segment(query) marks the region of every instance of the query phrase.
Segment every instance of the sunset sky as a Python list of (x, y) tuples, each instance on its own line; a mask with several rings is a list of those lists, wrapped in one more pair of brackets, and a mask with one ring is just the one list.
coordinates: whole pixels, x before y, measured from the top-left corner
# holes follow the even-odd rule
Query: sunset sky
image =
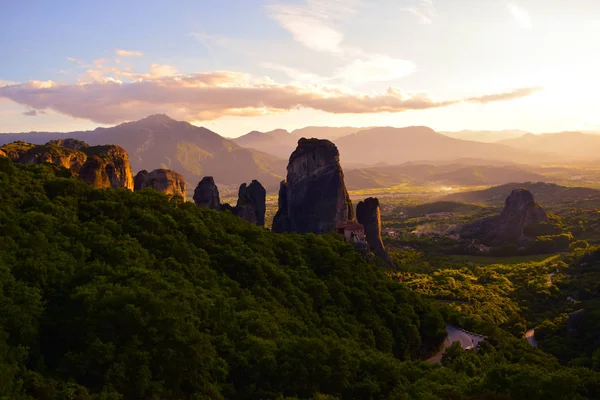
[(79, 130), (111, 125), (159, 112), (206, 127), (226, 136), (239, 136), (252, 130), (293, 129), (309, 125), (348, 126), (393, 126), (426, 125), (438, 130), (487, 129), (520, 129), (536, 132), (600, 129), (600, 0), (324, 0), (61, 1), (0, 0), (0, 132)]

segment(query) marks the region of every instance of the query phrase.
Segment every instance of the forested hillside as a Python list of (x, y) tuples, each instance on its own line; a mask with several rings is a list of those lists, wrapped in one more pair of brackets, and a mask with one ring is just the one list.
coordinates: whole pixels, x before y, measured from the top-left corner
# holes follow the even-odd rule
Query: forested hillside
[[(47, 165), (23, 166), (0, 157), (0, 399), (278, 399), (554, 399), (599, 398), (600, 375), (587, 369), (562, 367), (557, 360), (498, 329), (466, 316), (459, 316), (410, 291), (404, 284), (395, 282), (336, 235), (276, 234), (226, 213), (203, 209), (148, 189), (137, 193), (122, 189), (95, 189), (71, 177), (69, 171)], [(453, 346), (443, 360), (444, 368), (419, 362), (435, 352), (445, 337), (444, 318), (457, 324), (470, 322), (490, 336), (479, 351), (467, 352)]]

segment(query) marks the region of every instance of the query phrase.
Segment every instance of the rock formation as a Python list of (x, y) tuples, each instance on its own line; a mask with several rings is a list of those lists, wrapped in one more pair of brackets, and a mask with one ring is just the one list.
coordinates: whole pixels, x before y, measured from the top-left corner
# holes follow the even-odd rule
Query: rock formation
[(364, 226), (365, 230), (366, 239), (372, 252), (386, 262), (389, 266), (395, 266), (389, 255), (385, 249), (381, 236), (381, 215), (379, 199), (370, 197), (358, 203), (356, 213), (357, 221)]
[(201, 208), (220, 210), (221, 208), (220, 198), (218, 189), (212, 176), (208, 176), (203, 178), (198, 184), (194, 192), (193, 199), (196, 205)]
[(333, 231), (337, 222), (353, 219), (353, 208), (344, 183), (344, 178), (339, 159), (339, 153), (335, 145), (328, 140), (303, 138), (298, 141), (298, 146), (290, 157), (287, 169), (287, 179), (282, 183), (280, 188), (279, 209), (273, 221), (273, 232), (291, 232), (306, 233), (310, 232), (318, 234)]
[(505, 205), (500, 215), (486, 218), (465, 226), (461, 231), (461, 236), (474, 237), (479, 238), (483, 243), (496, 244), (510, 242), (520, 244), (525, 244), (533, 239), (529, 234), (536, 226), (544, 222), (548, 222), (548, 218), (543, 208), (536, 203), (532, 194), (527, 189), (514, 189), (505, 201)]
[(121, 147), (113, 145), (106, 145), (102, 146), (95, 146), (82, 149), (87, 156), (87, 160), (80, 170), (79, 175), (80, 179), (97, 188), (126, 188), (130, 190), (134, 189), (133, 177), (127, 152)]
[(166, 169), (158, 169), (150, 172), (143, 170), (137, 173), (134, 180), (134, 190), (137, 191), (149, 187), (166, 194), (181, 196), (185, 201), (186, 195), (186, 183), (182, 175), (174, 171)]
[(238, 199), (234, 214), (250, 223), (256, 224), (263, 227), (265, 222), (266, 202), (266, 190), (257, 180), (253, 180), (250, 185), (242, 184), (239, 189), (238, 194)]
[(51, 163), (68, 169), (82, 180), (97, 188), (122, 188), (133, 189), (133, 178), (127, 153), (122, 147), (111, 145), (90, 147), (84, 142), (74, 139), (53, 140), (43, 145), (35, 145), (23, 142), (14, 142), (3, 146), (0, 150), (17, 163), (30, 164)]

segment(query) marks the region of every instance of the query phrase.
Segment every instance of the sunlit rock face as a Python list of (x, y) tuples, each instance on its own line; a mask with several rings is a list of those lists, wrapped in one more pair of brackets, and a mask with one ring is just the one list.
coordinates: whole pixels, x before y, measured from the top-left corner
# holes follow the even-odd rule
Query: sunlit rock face
[(80, 179), (97, 188), (125, 188), (130, 190), (134, 190), (134, 183), (128, 155), (124, 148), (113, 145), (98, 146), (88, 147), (83, 150), (88, 157), (80, 172)]
[(73, 139), (52, 140), (44, 145), (38, 145), (22, 142), (15, 142), (2, 146), (1, 151), (17, 163), (30, 164), (50, 163), (70, 170), (73, 175), (78, 177), (85, 182), (96, 188), (124, 188), (133, 190), (133, 178), (127, 152), (121, 147), (113, 145), (93, 146), (88, 146), (85, 142)]
[(287, 169), (287, 179), (281, 185), (279, 195), (279, 208), (273, 222), (273, 230), (277, 232), (291, 232), (306, 233), (310, 232), (318, 234), (333, 231), (338, 222), (353, 219), (353, 208), (344, 183), (344, 177), (339, 158), (339, 153), (336, 146), (329, 140), (301, 138), (297, 147), (290, 157)]
[(137, 173), (134, 180), (134, 190), (137, 191), (149, 187), (166, 194), (181, 196), (185, 200), (186, 183), (184, 177), (180, 174), (174, 171), (167, 169), (158, 169), (150, 172), (143, 170)]

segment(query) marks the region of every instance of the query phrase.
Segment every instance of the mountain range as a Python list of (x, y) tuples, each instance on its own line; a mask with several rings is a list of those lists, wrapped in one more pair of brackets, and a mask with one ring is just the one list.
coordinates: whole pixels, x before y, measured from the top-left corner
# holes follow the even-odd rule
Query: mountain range
[(430, 161), (451, 160), (474, 157), (486, 160), (502, 161), (510, 163), (545, 162), (557, 160), (558, 156), (527, 149), (517, 149), (501, 144), (476, 142), (448, 137), (436, 132), (430, 128), (422, 126), (414, 126), (404, 128), (382, 127), (367, 129), (341, 138), (335, 141), (341, 155), (342, 164), (365, 164), (384, 163), (392, 165), (414, 160), (426, 160)]
[[(433, 182), (446, 185), (491, 185), (517, 181), (547, 181), (553, 174), (560, 182), (579, 174), (582, 182), (596, 177), (594, 171), (575, 172), (559, 167), (542, 169), (540, 165), (570, 162), (589, 163), (600, 158), (600, 135), (573, 132), (539, 135), (526, 134), (497, 142), (491, 142), (492, 137), (516, 136), (523, 131), (463, 131), (453, 133), (455, 137), (450, 137), (423, 126), (399, 128), (387, 127), (364, 128), (310, 126), (289, 132), (282, 129), (265, 132), (253, 131), (236, 139), (225, 138), (208, 129), (172, 119), (159, 113), (137, 121), (125, 123), (109, 128), (64, 133), (40, 132), (0, 134), (0, 145), (19, 140), (40, 145), (51, 140), (71, 137), (95, 145), (109, 143), (124, 147), (129, 153), (134, 173), (143, 169), (169, 168), (183, 174), (191, 189), (203, 176), (214, 176), (218, 185), (236, 187), (257, 178), (270, 192), (276, 191), (286, 172), (286, 163), (301, 137), (325, 138), (333, 141), (338, 148), (349, 189), (380, 188), (408, 182), (420, 184)], [(461, 139), (478, 136), (480, 141)], [(490, 142), (481, 142), (485, 136)]]
[(364, 128), (348, 127), (332, 127), (311, 126), (298, 129), (289, 132), (283, 129), (277, 129), (267, 132), (253, 131), (237, 138), (233, 139), (234, 142), (243, 147), (256, 149), (280, 158), (288, 159), (290, 155), (296, 147), (299, 139), (303, 137), (326, 139), (333, 141), (344, 136), (357, 132)]
[(580, 160), (596, 160), (600, 159), (600, 135), (580, 132), (562, 132), (558, 133), (552, 133), (535, 135), (530, 133), (516, 138), (502, 140), (496, 143), (505, 145), (517, 149), (535, 149), (541, 152), (560, 154), (562, 156)]
[(169, 168), (181, 173), (192, 188), (205, 176), (213, 176), (218, 183), (224, 185), (237, 185), (257, 179), (272, 190), (276, 190), (285, 173), (285, 161), (256, 150), (245, 148), (205, 128), (195, 126), (187, 122), (176, 121), (165, 115), (157, 114), (138, 121), (125, 123), (109, 128), (98, 128), (92, 131), (84, 131), (63, 133), (37, 132), (18, 134), (0, 134), (0, 144), (20, 140), (36, 144), (42, 144), (53, 139), (70, 137), (84, 141), (91, 145), (109, 143), (124, 147), (129, 154), (133, 173), (142, 170), (153, 170), (157, 168)]

